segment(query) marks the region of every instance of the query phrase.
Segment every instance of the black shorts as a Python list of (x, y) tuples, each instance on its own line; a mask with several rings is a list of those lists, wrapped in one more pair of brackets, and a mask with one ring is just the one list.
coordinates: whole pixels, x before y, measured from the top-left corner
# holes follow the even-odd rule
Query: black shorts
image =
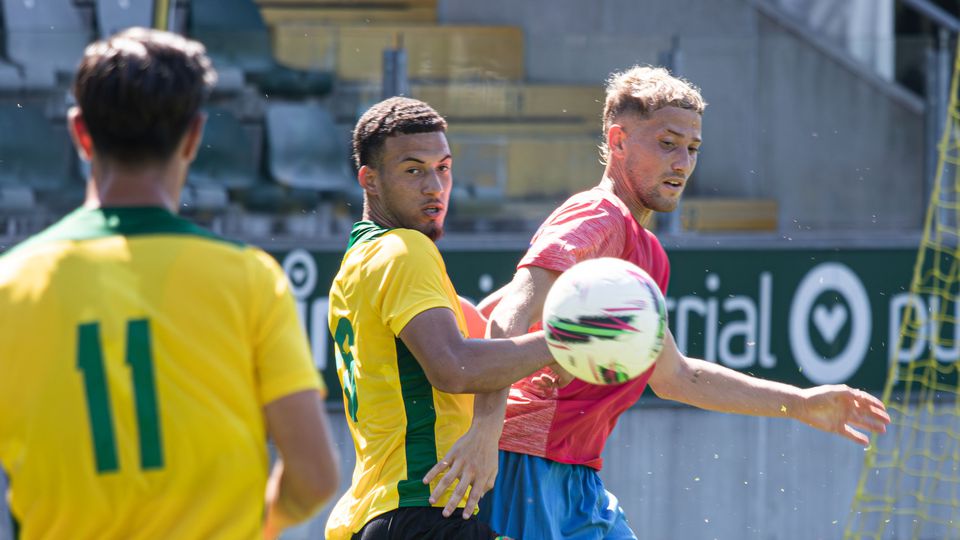
[(493, 540), (506, 537), (499, 536), (485, 523), (478, 520), (475, 515), (465, 521), (462, 517), (462, 508), (458, 509), (448, 518), (442, 515), (442, 508), (434, 507), (409, 507), (391, 511), (371, 519), (359, 532), (353, 535), (352, 540)]

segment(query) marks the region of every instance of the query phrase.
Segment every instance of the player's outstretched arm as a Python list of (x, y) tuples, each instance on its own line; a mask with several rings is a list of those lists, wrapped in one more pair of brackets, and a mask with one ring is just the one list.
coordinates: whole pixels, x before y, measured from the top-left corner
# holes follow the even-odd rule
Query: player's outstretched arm
[(266, 517), (264, 531), (264, 538), (274, 538), (284, 529), (309, 518), (327, 501), (335, 494), (339, 484), (339, 458), (333, 446), (327, 417), (320, 393), (315, 390), (305, 390), (275, 400), (264, 407), (268, 432), (279, 452), (280, 457), (271, 473), (266, 492)]
[(659, 397), (681, 402), (704, 409), (746, 415), (793, 418), (821, 430), (840, 435), (865, 446), (870, 442), (868, 436), (860, 430), (883, 433), (890, 419), (881, 401), (865, 392), (842, 385), (832, 385), (803, 389), (790, 385), (753, 377), (711, 362), (683, 356), (677, 349), (672, 335), (669, 331), (664, 341), (664, 350), (658, 358), (649, 385)]
[(466, 339), (462, 337), (453, 312), (446, 308), (433, 308), (417, 314), (398, 335), (422, 367), (431, 385), (440, 390), (449, 393), (478, 393), (498, 391), (508, 386), (554, 361), (544, 339), (542, 331), (508, 339)]

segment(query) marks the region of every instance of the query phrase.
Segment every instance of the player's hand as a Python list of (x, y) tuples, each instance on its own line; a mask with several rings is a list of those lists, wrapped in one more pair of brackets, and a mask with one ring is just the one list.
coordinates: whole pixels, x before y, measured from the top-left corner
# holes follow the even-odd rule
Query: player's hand
[(531, 383), (538, 387), (544, 395), (551, 395), (571, 382), (575, 377), (558, 364), (554, 362), (536, 374), (531, 379)]
[(855, 428), (876, 433), (884, 433), (891, 420), (882, 402), (868, 393), (842, 385), (824, 385), (803, 390), (804, 399), (803, 407), (796, 417), (808, 425), (827, 432), (839, 434), (866, 447), (869, 443), (869, 436)]
[(498, 452), (499, 430), (495, 433), (489, 433), (485, 430), (474, 425), (453, 445), (448, 453), (422, 478), (425, 484), (432, 482), (438, 475), (443, 474), (430, 496), (429, 500), (432, 505), (437, 502), (456, 479), (457, 484), (442, 512), (445, 517), (451, 516), (469, 490), (469, 497), (463, 510), (463, 519), (470, 519), (483, 494), (492, 489), (498, 470)]

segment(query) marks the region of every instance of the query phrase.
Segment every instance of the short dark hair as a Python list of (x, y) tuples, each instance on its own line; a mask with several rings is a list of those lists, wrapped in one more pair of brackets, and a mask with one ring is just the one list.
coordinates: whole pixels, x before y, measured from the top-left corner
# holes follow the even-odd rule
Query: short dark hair
[(127, 164), (164, 161), (170, 158), (193, 120), (208, 97), (216, 81), (216, 74), (202, 44), (170, 32), (141, 28), (131, 28), (89, 45), (85, 50), (73, 81), (73, 93), (96, 151), (108, 158)]
[(394, 135), (438, 132), (446, 132), (447, 124), (441, 115), (426, 103), (415, 99), (404, 97), (392, 97), (374, 105), (365, 112), (358, 121), (353, 132), (353, 159), (358, 169), (365, 165), (379, 167), (383, 147), (387, 138)]

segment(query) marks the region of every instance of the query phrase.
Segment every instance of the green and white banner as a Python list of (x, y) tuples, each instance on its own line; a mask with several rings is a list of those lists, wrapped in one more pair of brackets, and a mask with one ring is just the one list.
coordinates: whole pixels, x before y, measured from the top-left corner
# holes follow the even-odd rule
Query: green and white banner
[[(929, 346), (923, 336), (895, 355), (904, 309), (911, 304), (921, 317), (938, 306), (938, 297), (914, 297), (908, 291), (917, 251), (902, 249), (814, 250), (674, 250), (670, 251), (672, 273), (667, 298), (670, 327), (682, 352), (752, 374), (803, 386), (831, 383), (844, 383), (878, 392), (883, 388), (892, 357), (907, 362), (927, 353)], [(287, 272), (311, 341), (316, 362), (332, 389), (337, 387), (326, 317), (328, 289), (343, 253), (295, 251), (273, 253)], [(443, 253), (449, 274), (460, 295), (478, 300), (511, 279), (520, 251), (448, 251)], [(936, 347), (935, 354), (939, 362), (955, 362), (960, 356), (960, 336), (946, 341), (955, 344), (950, 348)], [(924, 335), (960, 334), (960, 328), (930, 328)]]

